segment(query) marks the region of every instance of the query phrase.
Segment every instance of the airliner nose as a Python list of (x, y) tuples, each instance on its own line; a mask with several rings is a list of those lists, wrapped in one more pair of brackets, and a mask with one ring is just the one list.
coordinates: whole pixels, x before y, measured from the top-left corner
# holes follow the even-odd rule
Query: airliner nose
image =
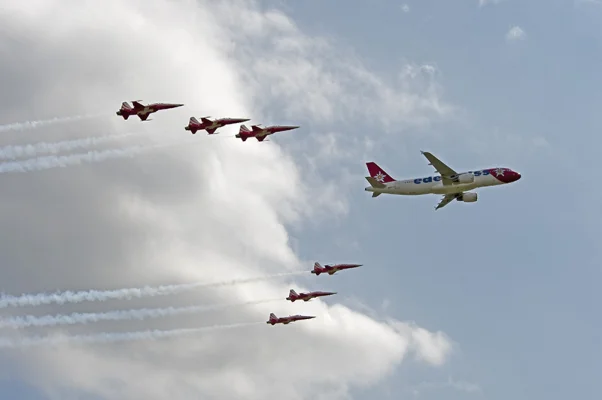
[(513, 171), (511, 183), (512, 182), (518, 181), (522, 177), (521, 174), (515, 171)]

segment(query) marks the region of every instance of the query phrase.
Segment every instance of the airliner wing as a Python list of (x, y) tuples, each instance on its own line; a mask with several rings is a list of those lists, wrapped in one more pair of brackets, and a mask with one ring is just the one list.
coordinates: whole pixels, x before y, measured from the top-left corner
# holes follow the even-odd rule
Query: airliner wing
[(435, 210), (439, 209), (445, 206), (458, 197), (461, 193), (453, 193), (455, 194), (450, 194), (444, 195), (444, 196), (439, 203), (435, 208)]
[(454, 170), (440, 160), (429, 152), (420, 152), (425, 156), (429, 162), (429, 165), (432, 165), (441, 176), (443, 184), (447, 185), (452, 183), (451, 177), (458, 174)]

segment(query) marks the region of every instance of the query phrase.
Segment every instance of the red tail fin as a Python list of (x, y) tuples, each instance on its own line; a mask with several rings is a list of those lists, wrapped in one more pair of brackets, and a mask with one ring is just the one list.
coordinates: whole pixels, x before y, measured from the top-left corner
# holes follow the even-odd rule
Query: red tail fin
[(297, 296), (298, 294), (294, 291), (296, 290), (290, 289), (289, 296), (294, 297), (292, 296)]
[(239, 133), (236, 136), (236, 137), (241, 139), (243, 142), (247, 140), (249, 138), (253, 136), (253, 135), (245, 125), (241, 125), (239, 129)]
[(370, 176), (375, 179), (379, 182), (383, 183), (387, 183), (395, 181), (395, 179), (393, 178), (374, 162), (367, 162), (366, 165), (368, 169)]

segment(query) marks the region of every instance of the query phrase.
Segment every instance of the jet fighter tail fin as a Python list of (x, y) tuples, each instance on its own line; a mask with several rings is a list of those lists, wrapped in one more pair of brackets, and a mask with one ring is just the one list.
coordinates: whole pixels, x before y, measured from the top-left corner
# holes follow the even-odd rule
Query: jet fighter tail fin
[(191, 117), (189, 121), (190, 124), (199, 124), (199, 122), (195, 117)]
[(132, 109), (132, 107), (126, 102), (122, 102), (122, 108), (125, 109)]
[(239, 133), (234, 137), (239, 138), (244, 142), (249, 138), (253, 136), (251, 133), (251, 132), (247, 126), (243, 124), (244, 125), (241, 125), (239, 129)]
[(289, 294), (289, 296), (296, 296), (298, 295), (294, 289), (290, 289)]

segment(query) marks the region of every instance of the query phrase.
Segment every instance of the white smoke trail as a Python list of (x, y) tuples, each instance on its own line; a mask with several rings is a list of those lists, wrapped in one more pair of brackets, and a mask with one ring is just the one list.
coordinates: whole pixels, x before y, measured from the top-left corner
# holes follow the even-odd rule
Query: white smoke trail
[(14, 341), (7, 338), (0, 338), (0, 348), (14, 348), (27, 347), (39, 345), (53, 345), (65, 343), (113, 343), (125, 341), (152, 340), (198, 333), (208, 331), (221, 330), (246, 327), (262, 324), (264, 322), (251, 322), (247, 323), (242, 323), (226, 325), (218, 325), (205, 327), (167, 330), (152, 330), (117, 333), (106, 332), (102, 333), (85, 335), (59, 336), (39, 336), (25, 337)]
[(110, 311), (106, 312), (74, 313), (67, 315), (63, 314), (53, 315), (47, 315), (38, 317), (30, 315), (14, 317), (0, 320), (0, 327), (20, 328), (39, 327), (62, 325), (86, 324), (104, 321), (141, 320), (152, 318), (158, 318), (188, 314), (201, 313), (207, 311), (267, 303), (282, 300), (282, 298), (272, 299), (233, 303), (207, 305), (178, 307), (148, 308)]
[[(120, 149), (113, 149), (98, 151), (90, 151), (86, 153), (82, 153), (59, 156), (48, 156), (16, 161), (13, 161), (0, 163), (0, 173), (22, 173), (40, 171), (55, 168), (62, 168), (89, 163), (97, 163), (112, 159), (132, 157), (142, 152), (160, 148), (183, 146), (189, 146), (203, 142), (197, 140), (194, 142), (177, 140), (164, 143), (140, 145), (127, 147)], [(218, 136), (215, 138), (229, 138), (235, 136)]]
[(34, 157), (41, 154), (56, 154), (63, 152), (71, 151), (77, 149), (84, 149), (96, 146), (110, 141), (124, 138), (138, 133), (127, 133), (123, 134), (119, 134), (93, 137), (55, 142), (39, 142), (34, 144), (18, 145), (11, 145), (0, 147), (0, 159), (5, 160), (13, 160), (24, 157)]
[(18, 130), (35, 129), (35, 128), (59, 123), (63, 123), (77, 121), (87, 119), (102, 117), (106, 114), (96, 114), (94, 115), (85, 115), (65, 117), (57, 117), (50, 119), (45, 120), (29, 121), (0, 125), (0, 132), (2, 132)]
[(62, 168), (89, 163), (97, 163), (112, 159), (132, 157), (145, 151), (161, 148), (180, 146), (189, 146), (202, 142), (198, 141), (193, 143), (189, 142), (178, 141), (174, 142), (171, 141), (167, 143), (149, 144), (132, 146), (119, 149), (111, 149), (99, 151), (91, 151), (84, 153), (71, 154), (62, 156), (48, 156), (16, 161), (13, 161), (0, 163), (0, 173), (22, 173), (45, 170), (55, 168)]
[(0, 294), (0, 308), (14, 307), (33, 306), (52, 304), (60, 304), (88, 302), (115, 300), (130, 300), (136, 298), (162, 296), (181, 293), (205, 287), (229, 286), (266, 280), (281, 277), (308, 273), (308, 271), (293, 271), (251, 278), (209, 283), (205, 282), (184, 284), (166, 285), (151, 287), (147, 286), (140, 288), (128, 288), (112, 290), (92, 290), (75, 292), (69, 291), (50, 293), (25, 294), (18, 296)]
[(19, 172), (23, 173), (25, 172), (40, 171), (55, 168), (63, 168), (76, 165), (80, 165), (84, 163), (96, 163), (111, 159), (120, 158), (131, 157), (145, 150), (157, 147), (157, 145), (141, 145), (128, 147), (121, 149), (115, 149), (99, 151), (90, 151), (86, 153), (73, 154), (62, 156), (49, 156), (41, 157), (19, 161), (15, 161), (0, 163), (0, 173)]

